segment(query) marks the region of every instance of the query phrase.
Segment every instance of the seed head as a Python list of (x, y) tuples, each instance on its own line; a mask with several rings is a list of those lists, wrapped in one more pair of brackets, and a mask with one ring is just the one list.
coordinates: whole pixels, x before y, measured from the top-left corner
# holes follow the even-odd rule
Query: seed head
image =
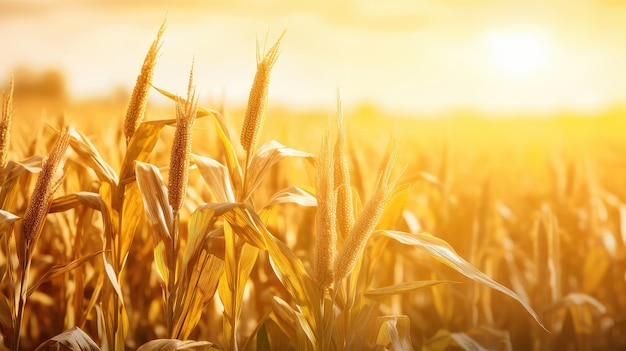
[(334, 176), (335, 186), (337, 190), (337, 230), (341, 237), (345, 238), (355, 222), (351, 183), (347, 157), (345, 153), (346, 131), (344, 124), (339, 92), (337, 92), (337, 137), (334, 150)]
[(140, 123), (143, 121), (147, 104), (147, 99), (153, 76), (153, 71), (156, 64), (156, 58), (161, 45), (160, 41), (165, 28), (165, 20), (161, 26), (145, 58), (142, 66), (141, 73), (138, 77), (131, 97), (124, 124), (124, 132), (127, 144), (129, 143)]
[(328, 134), (323, 140), (322, 147), (320, 155), (316, 161), (316, 193), (318, 205), (316, 215), (316, 253), (315, 276), (317, 280), (323, 287), (327, 287), (333, 282), (334, 276), (334, 261), (336, 254), (336, 243), (337, 239), (336, 224), (336, 210), (337, 194), (334, 188), (334, 182), (332, 173), (333, 169), (333, 160), (331, 156), (331, 146)]
[(244, 122), (240, 138), (241, 144), (246, 152), (250, 153), (255, 150), (262, 128), (267, 100), (271, 71), (278, 57), (279, 51), (279, 45), (285, 33), (285, 31), (267, 53), (261, 58), (258, 41), (257, 44), (257, 69), (249, 96)]
[(335, 280), (344, 279), (353, 269), (358, 259), (363, 252), (365, 247), (379, 220), (382, 215), (386, 205), (391, 200), (396, 181), (396, 179), (391, 180), (391, 174), (394, 165), (397, 152), (397, 145), (392, 141), (385, 155), (381, 169), (379, 173), (376, 190), (372, 197), (365, 205), (354, 225), (351, 229), (338, 254), (335, 263)]
[(11, 75), (9, 86), (9, 91), (6, 97), (3, 93), (2, 110), (2, 114), (0, 122), (0, 185), (3, 181), (4, 177), (3, 173), (7, 162), (10, 139), (11, 126), (13, 109), (12, 105), (14, 86), (13, 76)]
[(182, 101), (178, 100), (176, 104), (176, 109), (177, 119), (175, 133), (172, 146), (170, 158), (170, 166), (168, 184), (168, 201), (174, 212), (178, 212), (183, 207), (188, 180), (188, 171), (191, 157), (192, 135), (192, 130), (196, 115), (197, 107), (197, 100), (193, 86), (193, 67), (190, 74), (187, 95), (187, 100)]
[(24, 236), (27, 241), (31, 241), (37, 237), (41, 230), (50, 206), (52, 198), (54, 193), (61, 183), (61, 177), (57, 172), (63, 156), (67, 149), (70, 137), (68, 127), (64, 127), (59, 134), (48, 158), (45, 162), (38, 177), (32, 194), (27, 207), (22, 224)]

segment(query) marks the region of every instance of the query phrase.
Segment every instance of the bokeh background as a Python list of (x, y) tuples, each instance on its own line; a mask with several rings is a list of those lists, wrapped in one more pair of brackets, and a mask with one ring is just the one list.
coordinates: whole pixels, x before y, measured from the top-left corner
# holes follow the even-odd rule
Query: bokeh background
[(6, 80), (10, 72), (39, 74), (51, 69), (63, 73), (71, 97), (83, 99), (132, 89), (143, 56), (162, 20), (167, 17), (167, 30), (155, 75), (155, 85), (183, 92), (185, 83), (184, 77), (195, 57), (198, 91), (203, 99), (223, 99), (233, 106), (245, 103), (255, 68), (255, 40), (270, 42), (286, 29), (280, 60), (274, 72), (270, 98), (273, 103), (300, 108), (333, 108), (336, 88), (341, 88), (346, 107), (369, 104), (391, 111), (431, 117), (454, 109), (470, 109), (492, 114), (515, 113), (551, 114), (557, 111), (570, 110), (591, 114), (626, 101), (626, 47), (622, 44), (626, 29), (626, 2), (614, 0), (551, 0), (469, 1), (447, 0), (334, 1), (172, 0), (149, 1), (59, 0), (0, 0), (0, 38), (3, 48), (0, 58), (0, 77)]

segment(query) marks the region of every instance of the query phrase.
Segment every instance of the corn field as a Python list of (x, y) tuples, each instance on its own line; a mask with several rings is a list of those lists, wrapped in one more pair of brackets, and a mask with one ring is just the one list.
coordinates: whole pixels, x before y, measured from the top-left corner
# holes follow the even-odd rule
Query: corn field
[[(257, 49), (256, 68), (246, 110), (227, 112), (223, 106), (202, 106), (196, 93), (192, 66), (185, 95), (151, 85), (164, 30), (162, 26), (148, 51), (127, 107), (111, 117), (94, 108), (70, 124), (68, 116), (38, 117), (37, 127), (20, 112), (23, 108), (13, 96), (13, 78), (3, 95), (0, 131), (0, 349), (5, 350), (535, 350), (626, 350), (626, 211), (624, 113), (617, 112), (592, 119), (569, 117), (487, 120), (471, 117), (434, 120), (396, 119), (358, 113), (344, 115), (338, 91), (335, 111), (296, 117), (287, 112), (278, 113), (269, 106), (271, 72), (279, 62), (281, 35), (267, 51)], [(172, 110), (156, 111), (148, 108), (149, 94), (160, 94), (171, 99)]]

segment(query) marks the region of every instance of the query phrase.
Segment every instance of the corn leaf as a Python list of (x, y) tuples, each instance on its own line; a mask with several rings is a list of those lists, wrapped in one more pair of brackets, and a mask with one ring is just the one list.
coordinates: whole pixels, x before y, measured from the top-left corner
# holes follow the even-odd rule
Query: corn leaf
[(153, 252), (155, 263), (155, 265), (157, 272), (163, 283), (167, 283), (169, 280), (169, 276), (170, 272), (168, 264), (168, 251), (166, 247), (166, 243), (163, 241), (159, 241), (154, 245)]
[(167, 125), (174, 125), (176, 121), (175, 119), (170, 119), (168, 120), (147, 121), (141, 123), (133, 135), (127, 148), (120, 170), (120, 185), (128, 184), (134, 180), (136, 167), (135, 166), (135, 161), (142, 162), (142, 163), (147, 161), (160, 136), (162, 128)]
[(412, 292), (416, 290), (437, 285), (442, 284), (453, 283), (457, 283), (459, 282), (444, 280), (427, 280), (423, 281), (419, 281), (405, 282), (398, 284), (367, 290), (364, 295), (368, 297), (384, 296), (400, 294)]
[[(223, 329), (223, 334), (227, 348), (236, 349), (236, 339), (235, 337), (239, 312), (237, 301), (238, 294), (237, 287), (237, 249), (235, 245), (235, 237), (233, 231), (228, 222), (224, 222), (225, 253), (225, 261), (224, 272), (218, 284), (218, 290), (220, 299), (224, 308)], [(237, 294), (237, 296), (232, 295)]]
[(302, 206), (310, 207), (317, 206), (317, 201), (315, 195), (312, 195), (316, 192), (312, 189), (305, 187), (291, 186), (291, 187), (281, 190), (273, 195), (263, 206), (262, 209), (266, 209), (277, 204), (286, 203), (293, 203)]
[(177, 351), (181, 350), (200, 351), (215, 351), (220, 350), (211, 343), (206, 341), (198, 341), (170, 339), (155, 339), (157, 340), (152, 340), (140, 346), (136, 351)]
[[(220, 120), (220, 123), (224, 126), (226, 125), (223, 121), (219, 112), (215, 110), (198, 106), (196, 113), (196, 118), (207, 117), (205, 116), (213, 115)], [(174, 102), (179, 102), (182, 104), (186, 104), (187, 100), (182, 97), (178, 96), (163, 89), (153, 86), (153, 88), (163, 95), (168, 98)]]
[(299, 157), (311, 160), (313, 160), (313, 156), (309, 153), (286, 147), (276, 141), (272, 140), (262, 145), (256, 152), (251, 160), (246, 179), (246, 195), (252, 194), (260, 184), (264, 177), (274, 164), (286, 157)]
[(183, 265), (187, 266), (192, 259), (194, 257), (202, 250), (207, 249), (207, 241), (215, 223), (222, 215), (240, 205), (236, 203), (207, 203), (197, 207), (190, 217), (188, 224), (188, 241), (183, 254)]
[(236, 345), (236, 340), (230, 338), (236, 335), (238, 321), (240, 316), (244, 292), (250, 273), (256, 262), (259, 249), (245, 243), (239, 249), (235, 244), (235, 235), (232, 228), (227, 221), (224, 225), (225, 249), (225, 266), (224, 273), (218, 287), (225, 311), (226, 318), (224, 318), (224, 333), (228, 345)]
[(79, 157), (80, 162), (85, 162), (88, 167), (94, 170), (98, 179), (102, 182), (106, 182), (112, 185), (118, 184), (118, 180), (117, 175), (111, 166), (104, 160), (90, 140), (81, 132), (73, 128), (70, 128), (70, 145), (74, 151)]
[(99, 194), (88, 192), (80, 192), (76, 193), (68, 194), (54, 199), (49, 210), (49, 213), (53, 213), (62, 212), (78, 207), (80, 205), (84, 205), (93, 209), (100, 210), (104, 204)]
[(99, 191), (99, 199), (95, 198), (87, 200), (87, 202), (96, 201), (94, 202), (99, 202), (101, 207), (100, 210), (102, 213), (105, 232), (105, 236), (106, 240), (112, 240), (115, 236), (117, 232), (117, 229), (114, 223), (119, 223), (119, 216), (117, 215), (117, 211), (112, 208), (112, 200), (113, 190), (116, 186), (113, 186), (108, 183), (101, 183)]
[(469, 278), (501, 292), (509, 296), (519, 302), (543, 329), (547, 330), (539, 318), (536, 313), (528, 303), (520, 298), (516, 293), (500, 284), (496, 282), (457, 254), (452, 247), (445, 242), (445, 241), (428, 234), (416, 234), (414, 235), (402, 232), (385, 230), (377, 233), (385, 235), (403, 244), (415, 247), (427, 253), (439, 261), (452, 268), (458, 272)]
[(170, 232), (174, 224), (173, 214), (168, 199), (167, 188), (158, 169), (153, 165), (141, 162), (136, 162), (136, 167), (137, 185), (143, 200), (143, 206), (151, 227), (154, 246), (154, 258), (158, 274), (164, 282), (168, 282), (170, 272), (168, 267), (173, 267), (173, 263), (174, 259), (171, 255), (171, 251), (166, 248), (171, 247), (172, 236)]
[(250, 216), (250, 212), (244, 209), (244, 205), (240, 203), (230, 211), (223, 214), (224, 217), (234, 229), (238, 236), (247, 242), (247, 243), (263, 250), (267, 249), (265, 240), (259, 232), (254, 224), (254, 220)]
[(126, 189), (124, 201), (124, 205), (122, 211), (122, 219), (123, 225), (120, 229), (120, 246), (119, 251), (121, 255), (122, 263), (122, 268), (124, 265), (139, 221), (143, 216), (143, 211), (144, 213), (142, 198), (140, 191), (136, 183), (133, 183), (126, 186)]
[(41, 156), (37, 155), (38, 156), (33, 156), (21, 162), (8, 161), (5, 167), (4, 174), (4, 182), (0, 187), (0, 208), (7, 209), (10, 201), (9, 199), (13, 199), (20, 189), (20, 187), (15, 185), (18, 182), (19, 176), (25, 172), (32, 174), (40, 172), (41, 168), (45, 159)]
[(105, 252), (102, 252), (102, 257), (106, 275), (107, 276), (110, 283), (120, 301), (124, 301), (123, 295), (122, 292), (117, 275), (114, 270), (110, 263), (107, 260)]
[(76, 268), (97, 256), (103, 253), (103, 251), (98, 251), (85, 256), (83, 256), (66, 264), (61, 265), (57, 265), (51, 268), (45, 273), (35, 282), (31, 285), (29, 287), (27, 294), (29, 297), (40, 285), (68, 272)]
[(9, 182), (11, 185), (21, 174), (25, 172), (34, 173), (39, 173), (43, 164), (46, 158), (40, 155), (36, 155), (28, 158), (20, 162), (17, 162), (10, 160), (6, 164), (4, 173), (5, 177), (5, 182), (3, 186), (9, 186)]
[(243, 191), (243, 181), (242, 170), (234, 147), (229, 136), (228, 137), (227, 131), (218, 119), (214, 119), (214, 124), (215, 124), (219, 139), (224, 147), (226, 167), (227, 167), (232, 187), (235, 193), (235, 198), (241, 192)]
[(236, 202), (235, 197), (230, 178), (227, 168), (225, 166), (211, 158), (195, 155), (192, 154), (192, 157), (199, 170), (201, 175), (211, 190), (213, 194), (219, 202)]
[[(319, 319), (319, 308), (314, 307), (319, 303), (319, 288), (312, 277), (308, 273), (302, 262), (285, 243), (273, 236), (265, 227), (260, 218), (255, 212), (246, 210), (242, 207), (237, 207), (225, 214), (224, 216), (230, 224), (234, 221), (244, 224), (245, 227), (253, 230), (256, 234), (260, 236), (269, 255), (270, 263), (275, 274), (293, 298), (300, 312), (307, 323), (306, 327), (316, 331), (317, 326), (316, 324)], [(308, 336), (309, 332), (303, 329), (298, 329), (306, 333), (302, 337)], [(300, 325), (305, 321), (299, 321)]]
[(207, 251), (202, 251), (198, 258), (194, 260), (191, 264), (187, 265), (182, 277), (175, 288), (179, 291), (183, 290), (184, 294), (176, 294), (181, 297), (181, 301), (177, 301), (175, 315), (176, 321), (174, 330), (178, 338), (185, 339), (189, 336), (198, 323), (206, 306), (213, 297), (217, 289), (218, 283), (224, 269), (224, 262), (213, 255), (208, 255)]
[(0, 297), (0, 325), (4, 328), (9, 328), (13, 326), (13, 315), (8, 298), (8, 297), (3, 294)]
[(0, 209), (0, 225), (11, 224), (21, 218), (22, 217), (17, 216), (10, 212), (3, 210)]
[(65, 331), (58, 335), (51, 338), (39, 346), (35, 351), (55, 351), (61, 349), (62, 346), (64, 350), (81, 351), (99, 351), (100, 349), (98, 345), (84, 332), (79, 327), (75, 327), (66, 331)]
[(272, 235), (265, 227), (256, 213), (247, 210), (241, 207), (237, 207), (223, 216), (231, 223), (241, 223), (251, 229), (260, 236), (270, 256), (270, 262), (279, 279), (295, 300), (298, 305), (304, 308), (314, 305), (313, 301), (319, 301), (318, 287), (307, 271), (302, 262), (284, 243)]
[(171, 238), (170, 229), (173, 222), (173, 215), (168, 201), (167, 188), (159, 171), (155, 166), (147, 163), (137, 162), (136, 165), (137, 183), (142, 195), (145, 212), (150, 222), (158, 230), (159, 238), (163, 241), (164, 237)]
[(377, 322), (379, 325), (378, 333), (376, 337), (376, 344), (385, 346), (387, 348), (392, 345), (393, 350), (412, 350), (410, 336), (410, 321), (407, 315), (403, 315), (399, 316), (392, 316), (378, 317)]
[(581, 293), (570, 293), (556, 301), (556, 302), (546, 308), (546, 310), (551, 312), (557, 309), (561, 309), (568, 308), (572, 306), (578, 306), (587, 305), (594, 308), (595, 312), (602, 314), (607, 313), (607, 308), (599, 301), (593, 297), (587, 294)]
[(447, 330), (438, 330), (435, 335), (425, 342), (422, 348), (422, 351), (437, 351), (446, 350), (452, 347), (460, 347), (464, 350), (473, 351), (489, 351), (467, 334), (466, 333), (458, 332), (454, 333)]
[[(363, 306), (357, 313), (355, 320), (359, 322), (347, 330), (343, 327), (343, 323), (339, 324), (338, 330), (344, 337), (346, 344), (343, 350), (350, 351), (359, 351), (369, 348), (368, 345), (378, 333), (377, 322), (377, 316), (379, 309), (379, 303), (374, 301), (374, 302)], [(344, 310), (341, 314), (348, 312)]]
[(270, 319), (274, 321), (284, 334), (288, 336), (290, 340), (298, 345), (298, 350), (307, 350), (312, 349), (312, 345), (316, 345), (316, 338), (312, 328), (303, 314), (295, 310), (279, 297), (274, 297), (272, 308), (272, 313), (270, 313)]

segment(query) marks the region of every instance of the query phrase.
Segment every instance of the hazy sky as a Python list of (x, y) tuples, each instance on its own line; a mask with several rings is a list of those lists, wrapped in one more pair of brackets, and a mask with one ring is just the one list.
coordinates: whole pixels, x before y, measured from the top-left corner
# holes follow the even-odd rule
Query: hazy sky
[(626, 1), (552, 0), (535, 1), (457, 0), (319, 1), (256, 0), (156, 0), (111, 1), (97, 0), (0, 0), (0, 81), (5, 81), (11, 71), (21, 64), (43, 69), (53, 66), (65, 71), (72, 94), (82, 97), (107, 93), (117, 86), (132, 88), (145, 54), (163, 19), (167, 16), (167, 27), (155, 74), (155, 85), (174, 92), (184, 93), (189, 68), (194, 57), (197, 89), (203, 99), (218, 100), (223, 91), (229, 103), (245, 102), (254, 75), (256, 36), (263, 42), (269, 32), (268, 45), (287, 28), (270, 89), (270, 103), (334, 108), (335, 89), (340, 87), (346, 105), (369, 101), (389, 108), (430, 112), (459, 107), (475, 107), (488, 110), (547, 111), (563, 108), (591, 110), (626, 100)]

